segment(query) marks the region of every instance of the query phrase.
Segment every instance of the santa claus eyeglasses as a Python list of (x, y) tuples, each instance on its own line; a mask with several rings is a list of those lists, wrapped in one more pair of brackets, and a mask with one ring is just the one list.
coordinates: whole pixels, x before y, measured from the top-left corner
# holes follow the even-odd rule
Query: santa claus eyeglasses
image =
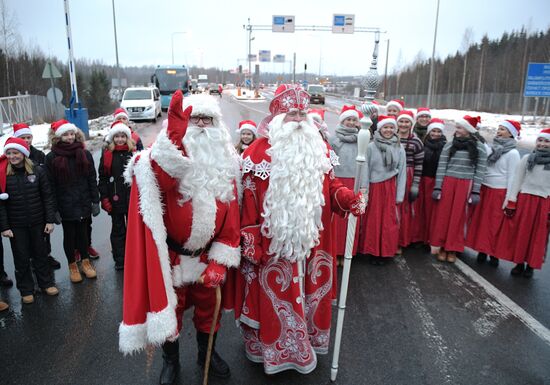
[(203, 124), (205, 124), (207, 125), (212, 123), (213, 122), (213, 118), (209, 116), (191, 116), (190, 118), (190, 122), (194, 124), (198, 124), (202, 119)]

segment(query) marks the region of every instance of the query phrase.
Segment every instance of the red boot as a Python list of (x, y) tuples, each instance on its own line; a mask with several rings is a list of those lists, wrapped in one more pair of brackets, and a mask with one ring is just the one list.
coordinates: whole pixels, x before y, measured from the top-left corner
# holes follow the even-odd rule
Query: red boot
[(90, 258), (93, 259), (98, 259), (99, 257), (99, 253), (91, 246), (89, 246), (88, 249), (88, 253)]

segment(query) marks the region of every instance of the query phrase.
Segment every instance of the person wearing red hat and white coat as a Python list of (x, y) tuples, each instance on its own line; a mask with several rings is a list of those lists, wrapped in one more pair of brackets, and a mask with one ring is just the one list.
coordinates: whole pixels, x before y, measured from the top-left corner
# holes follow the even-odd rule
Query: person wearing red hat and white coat
[(43, 168), (35, 164), (29, 159), (30, 150), (26, 142), (20, 138), (12, 137), (7, 139), (4, 146), (4, 154), (0, 158), (0, 229), (2, 236), (10, 239), (15, 268), (16, 283), (24, 304), (34, 303), (34, 280), (30, 262), (31, 258), (38, 285), (47, 295), (57, 295), (59, 291), (56, 287), (53, 272), (48, 262), (46, 247), (43, 234), (53, 232), (54, 228), (53, 223), (55, 219), (55, 204), (46, 172)]
[(414, 225), (415, 219), (418, 214), (417, 199), (419, 195), (419, 188), (422, 171), (424, 155), (424, 144), (412, 130), (415, 123), (415, 118), (413, 112), (409, 110), (402, 110), (397, 117), (398, 133), (400, 143), (406, 154), (407, 172), (407, 179), (405, 191), (405, 199), (398, 207), (400, 215), (399, 247), (398, 254), (402, 253), (402, 248), (407, 247), (413, 242), (414, 234), (415, 230)]
[(396, 255), (398, 249), (399, 235), (398, 205), (402, 203), (405, 197), (406, 177), (406, 157), (405, 150), (401, 147), (397, 133), (397, 122), (393, 116), (380, 115), (373, 140), (369, 143), (367, 153), (366, 182), (368, 197), (368, 203), (365, 215), (361, 217), (360, 234), (358, 252), (362, 254), (367, 254), (371, 256), (371, 265), (383, 265)]
[[(130, 125), (130, 122), (128, 112), (123, 108), (117, 108), (113, 114), (114, 120), (113, 125), (116, 121), (120, 121), (126, 125), (130, 129), (131, 133), (131, 138), (136, 144), (136, 148), (138, 152), (144, 149), (140, 136), (134, 131)], [(105, 139), (108, 140), (108, 138)]]
[(291, 369), (305, 374), (314, 370), (317, 364), (317, 354), (328, 354), (332, 305), (333, 261), (330, 225), (332, 212), (358, 215), (365, 209), (362, 194), (355, 194), (334, 177), (327, 144), (323, 140), (307, 111), (310, 95), (298, 85), (281, 85), (276, 91), (269, 108), (271, 114), (259, 126), (259, 138), (243, 153), (242, 178), (243, 192), (241, 222), (242, 261), (237, 279), (237, 293), (235, 301), (235, 316), (242, 329), (246, 355), (249, 360), (263, 364), (265, 373), (272, 374)]
[(255, 122), (251, 120), (244, 120), (239, 123), (239, 128), (236, 130), (239, 134), (239, 143), (235, 147), (238, 154), (241, 155), (251, 144), (256, 138), (257, 132), (257, 126)]
[(431, 196), (436, 202), (430, 226), (430, 240), (431, 246), (438, 250), (437, 260), (455, 263), (457, 252), (463, 252), (465, 243), (465, 229), (468, 205), (474, 206), (478, 204), (481, 185), (486, 171), (487, 156), (485, 147), (475, 136), (478, 118), (467, 115), (457, 121), (455, 134), (452, 141), (444, 146), (440, 158), (437, 170), (435, 186)]
[(497, 258), (507, 260), (517, 264), (511, 271), (514, 276), (522, 275), (528, 278), (532, 278), (534, 269), (541, 269), (548, 246), (548, 239), (550, 228), (550, 128), (546, 128), (539, 133), (534, 151), (521, 159), (515, 171), (511, 187), (507, 190), (505, 213), (508, 217), (498, 237), (495, 254)]
[(505, 120), (498, 125), (496, 136), (493, 141), (487, 160), (487, 170), (480, 191), (480, 204), (474, 209), (470, 222), (467, 227), (466, 246), (474, 250), (478, 251), (477, 262), (482, 264), (490, 255), (490, 265), (498, 267), (498, 259), (494, 256), (496, 248), (498, 236), (505, 222), (505, 217), (503, 209), (507, 204), (507, 192), (511, 188), (515, 170), (520, 160), (520, 156), (517, 150), (517, 139), (520, 134), (521, 126), (519, 122), (511, 120)]
[(395, 99), (388, 102), (385, 107), (386, 107), (386, 115), (395, 117), (397, 119), (398, 114), (405, 109), (405, 104), (403, 100), (399, 99)]
[(414, 230), (413, 237), (413, 242), (420, 242), (428, 246), (430, 243), (430, 227), (434, 204), (432, 196), (439, 159), (444, 146), (447, 142), (446, 138), (443, 132), (445, 125), (443, 119), (433, 118), (427, 126), (426, 136), (424, 140), (424, 156), (422, 168), (422, 175), (419, 187), (419, 196), (417, 201), (416, 214), (413, 226)]
[[(239, 266), (240, 259), (240, 228), (238, 198), (239, 158), (232, 144), (229, 133), (222, 121), (222, 115), (217, 100), (209, 95), (193, 95), (184, 99), (179, 89), (173, 96), (169, 107), (167, 128), (160, 131), (153, 145), (133, 157), (126, 170), (126, 179), (131, 185), (124, 271), (123, 316), (119, 329), (119, 350), (126, 354), (142, 350), (148, 345), (162, 345), (164, 361), (160, 379), (160, 384), (171, 384), (175, 380), (179, 367), (179, 350), (178, 337), (181, 329), (184, 310), (194, 306), (193, 322), (197, 331), (198, 363), (204, 367), (210, 329), (214, 320), (218, 330), (220, 314), (216, 320), (213, 313), (216, 301), (216, 287), (223, 285), (229, 269)], [(230, 368), (213, 348), (209, 374), (221, 377), (230, 377)]]

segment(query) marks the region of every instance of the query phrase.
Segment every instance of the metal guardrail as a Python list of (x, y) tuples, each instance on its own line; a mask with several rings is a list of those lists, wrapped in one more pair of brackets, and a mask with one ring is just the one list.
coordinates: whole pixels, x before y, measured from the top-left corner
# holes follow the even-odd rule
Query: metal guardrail
[(3, 135), (4, 126), (10, 126), (17, 122), (25, 122), (30, 124), (56, 120), (62, 118), (64, 114), (65, 107), (61, 103), (54, 104), (44, 96), (24, 94), (24, 95), (19, 94), (15, 96), (5, 97), (0, 97), (0, 136)]

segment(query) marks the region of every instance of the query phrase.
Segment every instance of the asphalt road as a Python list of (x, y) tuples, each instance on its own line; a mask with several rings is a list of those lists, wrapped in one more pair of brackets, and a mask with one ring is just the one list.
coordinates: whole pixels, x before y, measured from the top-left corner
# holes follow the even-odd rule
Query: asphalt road
[[(353, 259), (337, 384), (550, 384), (550, 268), (545, 266), (530, 279), (510, 277), (511, 263), (503, 263), (497, 268), (476, 264), (474, 253), (467, 251), (455, 265), (435, 261), (424, 249), (411, 248), (387, 266), (371, 266), (363, 257)], [(156, 384), (162, 363), (160, 350), (124, 357), (118, 350), (117, 328), (121, 318), (123, 273), (115, 271), (109, 244), (110, 220), (103, 212), (93, 222), (93, 243), (102, 255), (95, 263), (99, 278), (74, 285), (69, 282), (67, 264), (62, 252), (61, 228), (57, 226), (52, 238), (53, 253), (62, 263), (62, 269), (55, 272), (60, 295), (54, 298), (38, 294), (33, 305), (22, 305), (16, 288), (1, 290), (1, 297), (9, 301), (11, 309), (0, 314), (0, 384)], [(233, 375), (229, 380), (211, 380), (210, 384), (329, 384), (331, 356), (319, 356), (318, 368), (309, 375), (286, 372), (266, 377), (261, 366), (245, 359), (242, 339), (231, 314), (224, 314), (217, 349), (230, 365)], [(182, 368), (177, 384), (201, 384), (202, 374), (195, 362), (196, 346), (193, 327), (187, 314), (181, 339)], [(221, 104), (226, 123), (233, 130), (241, 119), (261, 120), (267, 113), (267, 102), (240, 102), (224, 95)], [(146, 146), (153, 140), (161, 125), (160, 121), (154, 125), (139, 122), (136, 126)], [(13, 263), (9, 243), (4, 241), (6, 269), (13, 279)], [(335, 126), (337, 115), (329, 110), (326, 117), (331, 130)]]

